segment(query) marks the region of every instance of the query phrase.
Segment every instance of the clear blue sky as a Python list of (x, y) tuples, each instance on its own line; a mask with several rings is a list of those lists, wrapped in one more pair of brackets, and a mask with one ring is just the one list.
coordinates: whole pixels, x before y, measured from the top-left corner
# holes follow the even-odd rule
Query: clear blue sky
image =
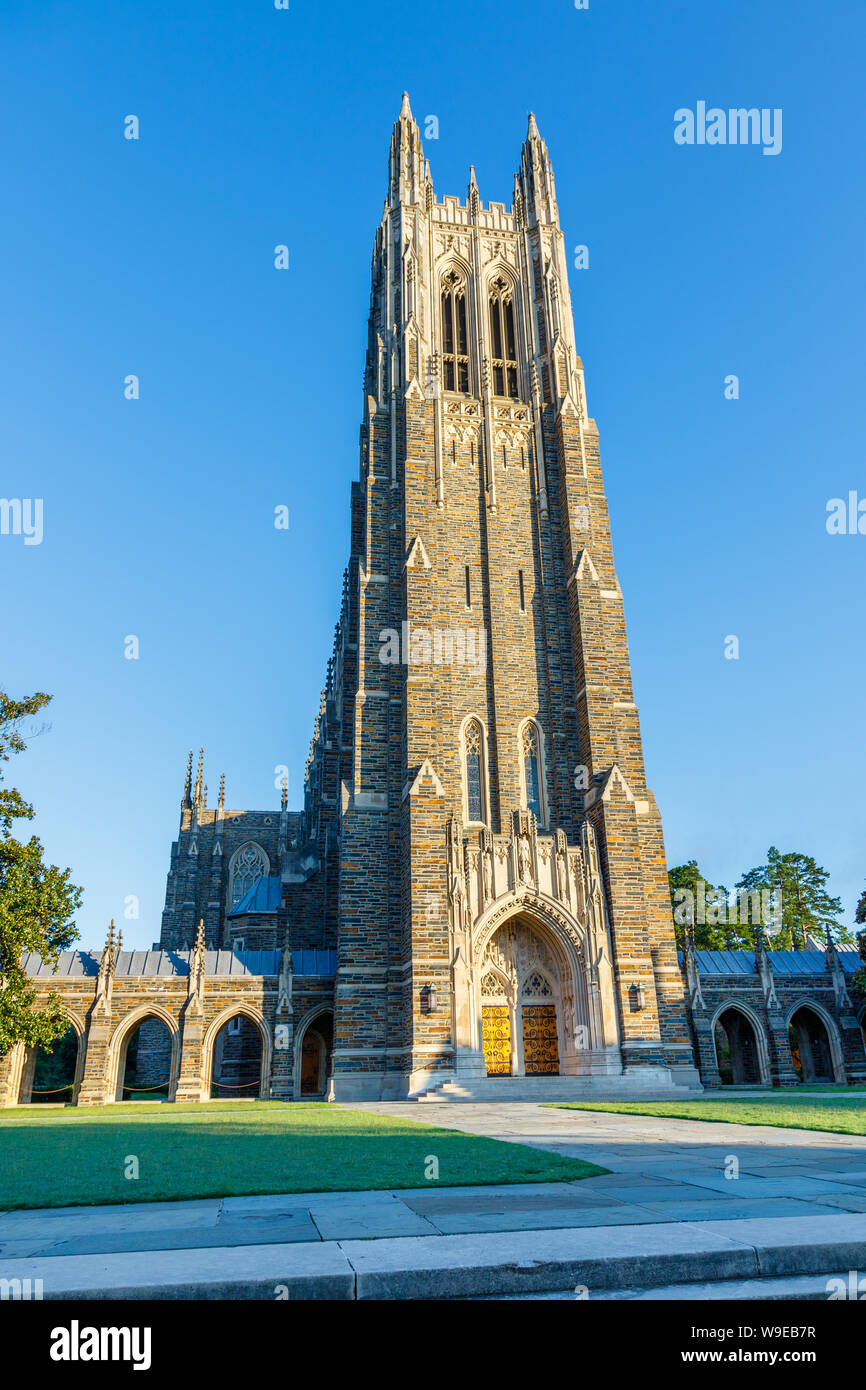
[[(0, 496), (44, 498), (44, 543), (0, 536), (0, 684), (10, 692), (52, 691), (51, 729), (8, 769), (35, 805), (47, 853), (85, 887), (81, 937), (94, 944), (130, 893), (140, 897), (141, 919), (123, 924), (130, 945), (156, 941), (188, 747), (205, 744), (211, 801), (223, 769), (232, 807), (277, 806), (273, 766), (290, 765), (290, 805), (297, 806), (347, 556), (349, 486), (356, 474), (370, 252), (383, 201), (390, 129), (406, 87), (417, 117), (439, 116), (439, 139), (426, 144), (438, 194), (464, 192), (474, 162), (483, 199), (508, 202), (530, 108), (551, 150), (567, 246), (589, 245), (590, 269), (571, 273), (577, 336), (601, 443), (649, 774), (663, 813), (669, 863), (696, 856), (710, 879), (731, 883), (773, 844), (815, 854), (850, 912), (866, 877), (864, 833), (864, 537), (826, 534), (827, 499), (866, 489), (862, 420), (864, 361), (862, 60), (866, 20), (861, 0), (794, 6), (787, 0), (731, 0), (725, 5), (592, 0), (584, 13), (567, 0), (366, 4), (216, 0), (206, 4), (4, 0), (0, 22), (3, 218), (0, 227)], [(676, 146), (673, 112), (697, 104), (783, 108), (783, 153), (765, 158), (759, 148)], [(291, 270), (273, 269), (275, 244), (290, 245)], [(126, 374), (140, 375), (141, 400), (123, 399)], [(290, 507), (290, 531), (273, 530), (273, 507)], [(127, 114), (141, 118), (139, 142), (122, 138)], [(740, 400), (724, 400), (724, 377), (740, 376)], [(126, 635), (140, 637), (140, 660), (123, 659)], [(740, 637), (740, 660), (724, 660), (726, 635)]]

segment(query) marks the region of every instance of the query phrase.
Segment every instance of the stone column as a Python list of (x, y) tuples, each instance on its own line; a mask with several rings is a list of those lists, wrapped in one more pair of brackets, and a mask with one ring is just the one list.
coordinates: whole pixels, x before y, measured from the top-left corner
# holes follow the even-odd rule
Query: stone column
[(25, 1063), (27, 1048), (20, 1042), (15, 1044), (6, 1052), (0, 1055), (0, 1108), (5, 1108), (17, 1105), (21, 1082), (22, 1071)]

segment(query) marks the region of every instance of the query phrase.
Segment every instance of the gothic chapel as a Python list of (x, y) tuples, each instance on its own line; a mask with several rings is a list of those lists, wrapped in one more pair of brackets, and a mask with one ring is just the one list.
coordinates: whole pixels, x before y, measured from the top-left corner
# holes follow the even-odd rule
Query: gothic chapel
[[(374, 242), (360, 470), (351, 492), (351, 545), (334, 645), (308, 762), (304, 810), (230, 811), (222, 783), (216, 807), (208, 807), (202, 762), (187, 774), (159, 941), (152, 952), (123, 952), (111, 933), (103, 953), (65, 952), (63, 991), (79, 1041), (74, 1096), (81, 1105), (117, 1100), (164, 1067), (170, 1100), (239, 1094), (351, 1101), (425, 1095), (489, 1098), (665, 1095), (701, 1086), (671, 916), (661, 818), (646, 778), (595, 423), (588, 413), (582, 364), (576, 350), (564, 244), (549, 153), (531, 115), (510, 204), (482, 201), (473, 168), (465, 198), (437, 196), (407, 96), (391, 138), (386, 202)], [(5, 1062), (5, 1095), (23, 1095), (32, 1058)], [(123, 1080), (132, 1028), (141, 1029), (136, 1080)], [(251, 1081), (242, 1070), (249, 1047), (261, 1061)], [(27, 968), (48, 987), (47, 968), (36, 959)]]
[[(437, 196), (406, 95), (391, 140), (386, 203), (374, 244), (360, 472), (351, 497), (351, 549), (335, 646), (309, 763), (305, 809), (283, 861), (281, 905), (290, 944), (336, 950), (329, 1094), (338, 1100), (405, 1096), (438, 1087), (475, 1095), (626, 1093), (699, 1085), (672, 926), (660, 814), (646, 780), (595, 425), (588, 415), (582, 365), (575, 346), (565, 250), (549, 153), (531, 115), (510, 205), (482, 202), (473, 168), (465, 199)], [(388, 634), (401, 634), (400, 660), (382, 653)], [(225, 945), (242, 915), (236, 906), (221, 927)]]

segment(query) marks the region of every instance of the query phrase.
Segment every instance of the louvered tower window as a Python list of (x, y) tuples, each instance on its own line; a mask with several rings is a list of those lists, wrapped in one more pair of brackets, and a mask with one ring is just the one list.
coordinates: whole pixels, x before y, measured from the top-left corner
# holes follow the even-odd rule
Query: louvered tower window
[(469, 365), (465, 283), (455, 271), (451, 271), (443, 279), (441, 300), (444, 386), (446, 390), (465, 394), (469, 393)]

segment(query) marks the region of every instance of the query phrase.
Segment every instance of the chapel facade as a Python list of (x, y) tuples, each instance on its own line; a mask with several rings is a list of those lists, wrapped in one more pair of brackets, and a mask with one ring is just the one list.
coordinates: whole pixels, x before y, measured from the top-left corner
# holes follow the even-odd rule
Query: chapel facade
[[(866, 1077), (862, 1010), (846, 992), (854, 957), (815, 953), (794, 968), (773, 952), (676, 954), (660, 813), (647, 781), (599, 451), (574, 333), (566, 255), (550, 156), (531, 115), (509, 203), (483, 202), (473, 168), (465, 197), (437, 196), (407, 96), (391, 137), (386, 203), (374, 241), (358, 479), (351, 488), (350, 547), (333, 647), (308, 759), (303, 809), (230, 810), (221, 780), (216, 806), (209, 806), (202, 755), (187, 770), (160, 934), (152, 952), (124, 952), (111, 931), (102, 953), (64, 952), (59, 989), (74, 1030), (72, 1095), (80, 1104), (100, 1104), (142, 1092), (162, 1077), (169, 1100), (239, 1094), (284, 1099), (545, 1098), (683, 1095), (705, 1084), (794, 1084), (805, 1075), (842, 1081)], [(0, 1063), (0, 1104), (41, 1092), (35, 1059), (20, 1048)], [(26, 966), (42, 992), (57, 988), (58, 974), (35, 957)], [(135, 1030), (140, 1033), (133, 1073), (127, 1056)]]

